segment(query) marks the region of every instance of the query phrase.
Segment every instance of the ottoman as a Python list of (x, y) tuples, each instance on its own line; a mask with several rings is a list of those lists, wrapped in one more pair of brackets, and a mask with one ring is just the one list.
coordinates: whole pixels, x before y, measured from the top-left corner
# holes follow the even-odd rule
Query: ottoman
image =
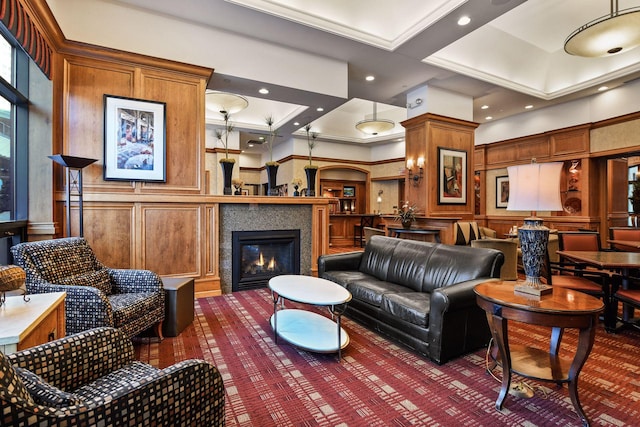
[(194, 278), (186, 278), (164, 277), (162, 279), (165, 292), (165, 318), (163, 324), (163, 335), (169, 337), (174, 337), (180, 334), (194, 319)]

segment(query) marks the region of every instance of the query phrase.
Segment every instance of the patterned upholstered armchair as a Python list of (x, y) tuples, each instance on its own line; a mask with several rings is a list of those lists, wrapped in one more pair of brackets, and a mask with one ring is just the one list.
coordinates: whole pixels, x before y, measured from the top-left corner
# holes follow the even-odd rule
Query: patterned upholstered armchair
[(143, 270), (109, 269), (98, 261), (94, 253), (84, 238), (73, 237), (24, 243), (13, 246), (11, 250), (15, 264), (26, 270), (26, 286), (28, 294), (66, 291), (65, 307), (66, 315), (66, 333), (71, 334), (102, 326), (111, 326), (123, 330), (130, 338), (154, 325), (159, 337), (161, 337), (161, 325), (164, 318), (164, 291), (160, 277), (151, 271)]
[(162, 370), (135, 360), (132, 342), (120, 329), (105, 327), (90, 330), (5, 356), (0, 354), (0, 426), (131, 426), (146, 425), (169, 426), (224, 426), (224, 390), (222, 377), (214, 366), (202, 360), (185, 360)]

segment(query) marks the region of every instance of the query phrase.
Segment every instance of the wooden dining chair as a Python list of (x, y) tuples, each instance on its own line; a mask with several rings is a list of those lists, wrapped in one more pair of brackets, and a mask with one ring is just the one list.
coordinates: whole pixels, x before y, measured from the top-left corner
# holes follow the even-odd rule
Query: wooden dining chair
[(631, 288), (629, 289), (615, 289), (611, 299), (611, 310), (617, 318), (618, 306), (619, 302), (627, 305), (629, 319), (625, 321), (624, 316), (618, 319), (628, 326), (631, 326), (637, 329), (640, 329), (640, 322), (632, 316), (635, 308), (640, 309), (640, 288)]
[(543, 267), (543, 280), (549, 285), (553, 287), (560, 287), (582, 292), (596, 297), (602, 299), (605, 305), (605, 312), (610, 314), (611, 307), (611, 303), (609, 295), (613, 278), (611, 272), (582, 268), (578, 265), (574, 265), (567, 267), (560, 263), (551, 262), (549, 256), (548, 252), (546, 252)]
[[(610, 240), (618, 240), (640, 242), (640, 228), (624, 227), (611, 227), (609, 230)], [(611, 244), (611, 248), (614, 250), (626, 252), (640, 252), (640, 249), (633, 248), (629, 246), (622, 246), (614, 244)]]

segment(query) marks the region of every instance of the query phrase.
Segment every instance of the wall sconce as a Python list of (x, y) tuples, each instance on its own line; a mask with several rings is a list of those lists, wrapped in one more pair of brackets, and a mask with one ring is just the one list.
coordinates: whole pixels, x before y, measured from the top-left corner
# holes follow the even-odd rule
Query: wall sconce
[(580, 162), (579, 160), (572, 160), (572, 163), (570, 169), (569, 167), (569, 172), (573, 174), (575, 174), (579, 172), (579, 169), (578, 169)]
[(413, 173), (414, 162), (413, 159), (407, 159), (407, 165), (408, 175), (409, 179), (413, 181), (413, 186), (418, 186), (420, 182), (423, 178), (423, 170), (425, 161), (424, 157), (418, 157), (416, 164), (419, 169), (418, 173)]

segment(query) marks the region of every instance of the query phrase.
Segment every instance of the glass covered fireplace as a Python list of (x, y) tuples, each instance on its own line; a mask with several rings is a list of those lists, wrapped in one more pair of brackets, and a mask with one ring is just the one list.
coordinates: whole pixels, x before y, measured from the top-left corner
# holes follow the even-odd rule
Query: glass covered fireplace
[(278, 275), (289, 274), (300, 274), (300, 230), (237, 231), (232, 231), (232, 292), (259, 288), (267, 286), (270, 278)]

